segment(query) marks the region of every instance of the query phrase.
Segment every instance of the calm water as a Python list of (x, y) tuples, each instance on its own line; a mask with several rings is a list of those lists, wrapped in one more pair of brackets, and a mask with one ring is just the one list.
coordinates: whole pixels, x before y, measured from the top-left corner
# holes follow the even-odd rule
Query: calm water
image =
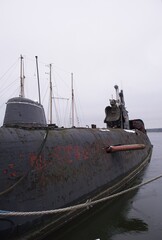
[[(132, 240), (136, 239), (141, 240), (154, 240), (152, 239), (161, 240), (162, 238), (162, 177), (160, 179), (147, 185), (142, 187), (136, 191), (125, 195), (116, 200), (110, 205), (101, 210), (100, 212), (92, 216), (87, 219), (82, 219), (82, 223), (76, 225), (72, 224), (66, 228), (61, 231), (57, 236), (54, 233), (46, 239), (51, 240), (128, 240)], [(150, 179), (162, 174), (162, 133), (149, 133), (150, 140), (154, 146), (154, 148), (151, 162), (145, 170), (141, 177), (143, 182)]]

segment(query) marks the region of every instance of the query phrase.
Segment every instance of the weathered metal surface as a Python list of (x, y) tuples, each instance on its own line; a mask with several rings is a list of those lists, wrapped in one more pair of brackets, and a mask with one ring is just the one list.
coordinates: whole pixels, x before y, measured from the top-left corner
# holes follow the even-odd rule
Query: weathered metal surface
[(5, 126), (9, 126), (18, 125), (20, 126), (29, 125), (36, 126), (34, 125), (41, 126), (47, 126), (44, 110), (43, 106), (37, 102), (31, 100), (26, 98), (20, 97), (16, 97), (8, 100), (6, 110), (3, 125)]
[[(37, 211), (60, 208), (66, 206), (71, 205), (95, 196), (104, 190), (120, 181), (129, 174), (148, 158), (151, 150), (151, 144), (147, 136), (143, 133), (139, 131), (127, 131), (119, 129), (88, 129), (83, 128), (61, 129), (39, 129), (35, 130), (14, 128), (8, 128), (2, 127), (0, 131), (0, 202), (1, 210), (10, 211)], [(43, 217), (14, 217), (1, 220), (7, 224), (2, 226), (1, 233), (7, 232), (13, 234), (19, 235), (21, 232), (29, 230), (31, 227), (50, 222), (54, 218), (57, 226), (57, 216)], [(144, 144), (145, 148), (137, 151), (117, 152), (109, 155), (105, 150), (106, 146), (119, 145)]]
[[(127, 112), (125, 108), (123, 93), (121, 92), (119, 102), (119, 97), (111, 103), (116, 104), (119, 113), (117, 118), (112, 117), (116, 108), (111, 109), (112, 116), (108, 116), (105, 121), (110, 129), (97, 129), (94, 124), (92, 129), (86, 128), (82, 128), (60, 129), (53, 125), (47, 126), (43, 106), (29, 99), (21, 98), (13, 98), (8, 101), (3, 127), (0, 128), (0, 211), (41, 211), (61, 208), (89, 200), (90, 199), (96, 199), (106, 195), (117, 191), (136, 176), (150, 160), (152, 147), (150, 142), (145, 132), (144, 125), (141, 120), (129, 121)], [(60, 214), (44, 216), (0, 217), (0, 237), (3, 239), (6, 234), (8, 239), (13, 237), (25, 239), (23, 234), (30, 234), (35, 240), (42, 236), (47, 232), (57, 228), (80, 213), (85, 210), (74, 211), (64, 214)], [(130, 131), (134, 126), (142, 131)], [(108, 146), (116, 146), (110, 148), (111, 151), (108, 155)], [(139, 151), (132, 151), (136, 148)], [(110, 111), (106, 111), (108, 115)]]

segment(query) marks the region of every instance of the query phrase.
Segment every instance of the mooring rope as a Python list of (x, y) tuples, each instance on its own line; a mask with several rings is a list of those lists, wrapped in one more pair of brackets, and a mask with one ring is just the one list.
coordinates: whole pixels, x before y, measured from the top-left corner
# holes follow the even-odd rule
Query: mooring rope
[(25, 216), (42, 215), (53, 214), (57, 213), (61, 213), (66, 212), (83, 208), (90, 207), (96, 204), (109, 200), (122, 195), (129, 192), (134, 190), (138, 188), (148, 184), (154, 181), (160, 179), (158, 178), (162, 178), (162, 175), (157, 176), (149, 180), (135, 186), (125, 190), (119, 192), (111, 195), (94, 201), (88, 200), (84, 203), (75, 205), (73, 206), (57, 209), (52, 210), (40, 211), (23, 212), (7, 211), (1, 210), (0, 212), (0, 216)]

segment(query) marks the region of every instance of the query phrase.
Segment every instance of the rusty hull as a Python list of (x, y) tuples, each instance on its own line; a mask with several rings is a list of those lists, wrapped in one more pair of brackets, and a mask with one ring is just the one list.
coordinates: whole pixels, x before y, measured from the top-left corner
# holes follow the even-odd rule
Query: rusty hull
[[(146, 134), (139, 131), (130, 131), (119, 129), (91, 129), (85, 128), (57, 129), (44, 128), (40, 129), (18, 128), (14, 128), (0, 127), (0, 207), (2, 211), (38, 211), (61, 208), (83, 202), (98, 195), (101, 196), (102, 192), (119, 183), (128, 176), (134, 177), (144, 166), (150, 160), (151, 154), (152, 146)], [(0, 232), (1, 236), (7, 235), (8, 238), (20, 237), (24, 234), (28, 235), (28, 230), (34, 239), (39, 238), (39, 234), (35, 237), (34, 233), (38, 227), (40, 233), (40, 228), (47, 229), (46, 233), (51, 229), (50, 224), (52, 224), (52, 230), (56, 229), (76, 215), (75, 212), (70, 215), (53, 215), (41, 217), (37, 216), (19, 217), (1, 217), (0, 222)], [(124, 145), (126, 144), (144, 144), (145, 148), (134, 151), (132, 150), (109, 153), (105, 150), (107, 146), (116, 145)], [(113, 189), (114, 192), (119, 189)]]

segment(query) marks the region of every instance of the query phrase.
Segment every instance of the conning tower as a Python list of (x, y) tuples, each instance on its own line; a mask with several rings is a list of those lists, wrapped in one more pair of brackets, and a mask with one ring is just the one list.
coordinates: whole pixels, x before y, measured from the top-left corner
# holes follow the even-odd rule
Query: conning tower
[(16, 97), (8, 100), (4, 119), (3, 126), (7, 127), (18, 126), (23, 126), (40, 127), (47, 126), (44, 110), (43, 106), (37, 102), (31, 100), (27, 98), (21, 97)]
[(114, 86), (114, 87), (116, 91), (116, 99), (110, 99), (110, 106), (108, 106), (105, 108), (105, 112), (106, 116), (104, 122), (105, 123), (106, 123), (108, 128), (120, 128), (129, 129), (129, 121), (128, 112), (125, 107), (124, 97), (122, 89), (119, 93), (119, 89), (117, 85)]

